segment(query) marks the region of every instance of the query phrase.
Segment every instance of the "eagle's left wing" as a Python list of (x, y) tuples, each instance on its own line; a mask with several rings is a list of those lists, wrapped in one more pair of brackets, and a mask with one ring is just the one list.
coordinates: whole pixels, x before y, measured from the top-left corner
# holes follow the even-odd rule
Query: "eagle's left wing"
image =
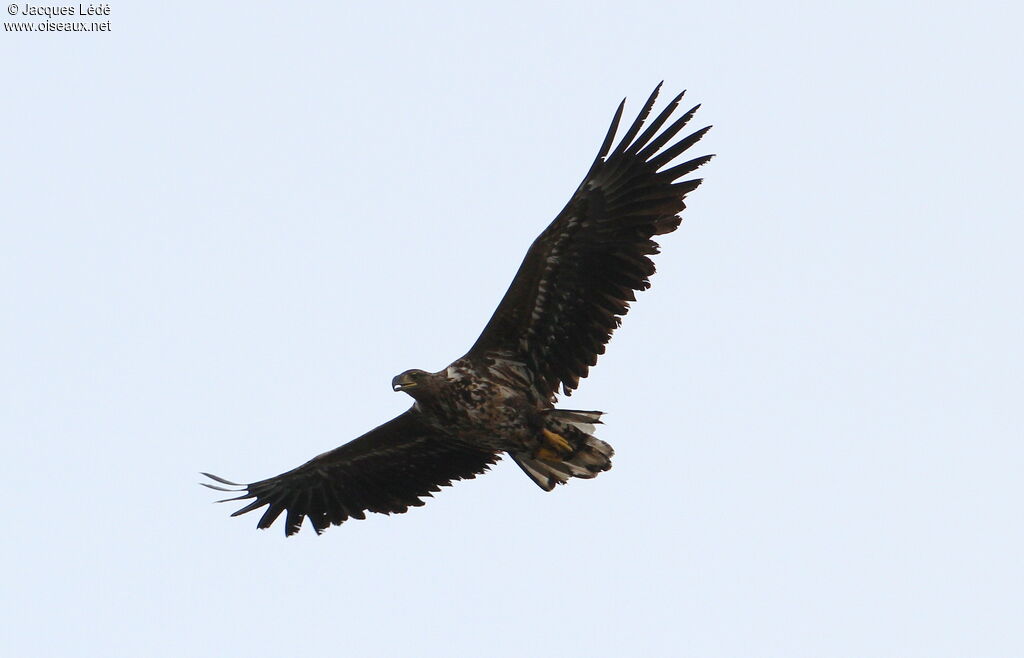
[(224, 486), (202, 483), (208, 488), (242, 494), (224, 501), (255, 499), (231, 515), (236, 516), (269, 505), (257, 524), (260, 529), (270, 527), (282, 513), (287, 511), (285, 535), (296, 534), (307, 516), (318, 535), (331, 525), (338, 525), (350, 518), (364, 519), (366, 511), (386, 514), (403, 513), (410, 507), (425, 505), (421, 497), (426, 497), (459, 479), (470, 479), (485, 471), (500, 458), (495, 453), (456, 441), (423, 422), (420, 413), (414, 408), (348, 443), (283, 474), (247, 485), (241, 485), (207, 473), (203, 474)]
[(708, 154), (667, 168), (668, 164), (697, 142), (710, 127), (675, 141), (676, 136), (698, 108), (690, 109), (658, 134), (678, 105), (681, 93), (640, 133), (658, 94), (657, 88), (614, 149), (609, 153), (624, 107), (620, 105), (594, 163), (565, 208), (531, 246), (510, 287), (468, 356), (495, 351), (516, 357), (531, 367), (539, 393), (551, 398), (561, 387), (568, 394), (589, 373), (637, 292), (647, 288), (655, 268), (650, 258), (659, 248), (653, 237), (676, 230), (686, 195), (701, 183), (701, 179), (677, 181), (712, 158)]

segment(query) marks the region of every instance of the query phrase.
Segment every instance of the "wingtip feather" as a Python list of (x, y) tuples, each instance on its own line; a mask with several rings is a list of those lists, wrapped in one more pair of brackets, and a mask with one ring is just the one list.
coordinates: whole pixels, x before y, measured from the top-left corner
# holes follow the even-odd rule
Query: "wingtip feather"
[(225, 484), (233, 486), (243, 486), (242, 484), (230, 481), (221, 477), (212, 474), (207, 472), (199, 472), (203, 475), (222, 484)]
[(623, 98), (616, 110), (611, 123), (597, 155), (596, 160), (597, 162), (606, 156), (612, 144), (624, 111), (626, 100), (627, 99)]

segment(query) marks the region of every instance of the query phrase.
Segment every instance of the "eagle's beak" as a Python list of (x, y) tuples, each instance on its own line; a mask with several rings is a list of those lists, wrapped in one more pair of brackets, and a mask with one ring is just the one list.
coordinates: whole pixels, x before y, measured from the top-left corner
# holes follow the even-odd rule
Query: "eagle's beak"
[(393, 378), (392, 383), (392, 387), (395, 392), (403, 391), (416, 386), (416, 384), (406, 372)]

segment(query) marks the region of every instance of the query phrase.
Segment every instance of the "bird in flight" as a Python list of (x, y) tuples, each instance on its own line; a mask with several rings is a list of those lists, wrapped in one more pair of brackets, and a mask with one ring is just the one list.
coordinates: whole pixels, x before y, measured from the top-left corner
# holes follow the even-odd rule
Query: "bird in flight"
[(202, 483), (209, 488), (239, 494), (220, 502), (251, 500), (232, 517), (266, 507), (257, 525), (267, 529), (285, 512), (285, 535), (297, 533), (307, 517), (317, 534), (350, 518), (363, 519), (366, 513), (404, 513), (455, 480), (475, 478), (507, 453), (535, 483), (547, 492), (573, 478), (592, 478), (611, 467), (612, 447), (593, 434), (603, 412), (562, 409), (554, 406), (559, 389), (568, 396), (588, 374), (639, 291), (647, 289), (655, 269), (650, 257), (660, 250), (654, 238), (677, 229), (685, 198), (703, 179), (680, 180), (711, 159), (709, 154), (668, 166), (704, 136), (710, 125), (676, 141), (677, 135), (693, 116), (699, 104), (668, 123), (684, 95), (680, 93), (644, 128), (660, 89), (660, 83), (617, 144), (613, 145), (626, 100), (619, 105), (594, 162), (565, 207), (532, 244), (510, 286), (477, 340), (466, 354), (438, 372), (410, 369), (393, 378), (392, 389), (410, 395), (415, 402), (406, 412), (355, 439), (278, 476), (245, 485), (203, 472), (216, 484)]

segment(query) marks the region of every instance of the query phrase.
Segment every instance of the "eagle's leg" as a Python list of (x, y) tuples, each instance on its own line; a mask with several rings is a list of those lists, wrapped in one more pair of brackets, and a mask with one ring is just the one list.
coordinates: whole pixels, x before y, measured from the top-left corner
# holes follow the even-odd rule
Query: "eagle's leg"
[(560, 461), (564, 458), (573, 454), (574, 448), (568, 439), (557, 433), (543, 427), (542, 432), (544, 438), (534, 455), (534, 458), (539, 459), (556, 461)]

